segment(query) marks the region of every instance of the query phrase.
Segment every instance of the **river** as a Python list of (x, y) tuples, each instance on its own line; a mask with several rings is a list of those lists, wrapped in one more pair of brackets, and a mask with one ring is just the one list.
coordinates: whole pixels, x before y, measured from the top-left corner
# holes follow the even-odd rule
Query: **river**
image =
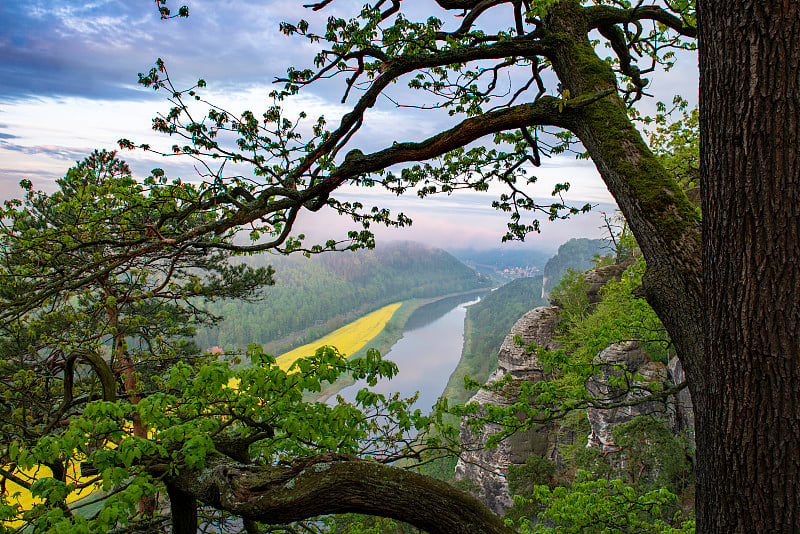
[[(398, 374), (390, 380), (381, 380), (370, 390), (387, 395), (398, 391), (403, 397), (408, 397), (419, 391), (419, 397), (414, 406), (427, 414), (444, 390), (449, 378), (460, 359), (464, 341), (464, 323), (467, 307), (481, 300), (473, 294), (451, 297), (425, 305), (415, 310), (408, 320), (402, 336), (384, 357), (398, 364)], [(338, 394), (352, 403), (358, 390), (367, 386), (366, 382), (360, 381), (353, 385), (343, 389)]]

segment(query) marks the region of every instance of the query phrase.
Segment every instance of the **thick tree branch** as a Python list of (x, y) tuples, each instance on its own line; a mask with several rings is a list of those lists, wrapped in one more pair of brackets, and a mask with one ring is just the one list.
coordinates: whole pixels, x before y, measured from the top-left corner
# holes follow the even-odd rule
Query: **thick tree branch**
[(468, 10), (473, 8), (482, 3), (482, 0), (435, 0), (438, 5), (443, 8), (453, 10), (457, 9), (461, 9)]
[(688, 37), (697, 37), (697, 29), (658, 6), (642, 6), (626, 9), (622, 9), (609, 6), (593, 6), (585, 8), (590, 29), (608, 25), (628, 23), (640, 20), (654, 20), (661, 23), (682, 35)]
[(523, 36), (484, 46), (465, 49), (448, 50), (432, 54), (423, 54), (403, 56), (390, 60), (382, 74), (377, 78), (355, 105), (352, 110), (343, 117), (338, 128), (307, 157), (291, 174), (292, 178), (297, 179), (307, 173), (318, 159), (329, 152), (362, 120), (366, 110), (374, 106), (380, 93), (400, 76), (417, 70), (476, 61), (520, 56), (529, 57), (540, 55), (546, 57), (550, 52), (549, 46), (529, 36)]
[(554, 97), (544, 97), (534, 102), (502, 109), (464, 120), (454, 127), (424, 141), (415, 143), (397, 143), (390, 147), (375, 153), (365, 155), (357, 151), (351, 151), (338, 169), (331, 173), (329, 180), (337, 183), (357, 175), (376, 171), (400, 163), (411, 161), (420, 161), (436, 157), (456, 148), (466, 145), (480, 138), (493, 133), (537, 125), (554, 126), (569, 129), (574, 122), (576, 110), (597, 101), (610, 94), (612, 90), (606, 90), (565, 101)]
[[(327, 514), (357, 512), (391, 518), (407, 522), (431, 534), (509, 534), (513, 532), (494, 514), (474, 497), (436, 479), (405, 470), (338, 454), (323, 454), (297, 460), (290, 466), (256, 466), (233, 462), (221, 456), (208, 458), (205, 469), (199, 472), (186, 470), (177, 475), (166, 475), (167, 486), (179, 489), (181, 498), (193, 498), (203, 503), (245, 518), (270, 523), (287, 523)], [(154, 474), (163, 475), (169, 468), (163, 465)]]

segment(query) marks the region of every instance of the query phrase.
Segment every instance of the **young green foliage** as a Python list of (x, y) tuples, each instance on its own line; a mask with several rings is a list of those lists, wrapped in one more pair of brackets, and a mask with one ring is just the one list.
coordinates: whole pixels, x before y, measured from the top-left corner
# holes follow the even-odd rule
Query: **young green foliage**
[[(261, 288), (273, 282), (271, 267), (253, 268), (228, 263), (229, 253), (191, 247), (191, 242), (171, 243), (164, 235), (203, 224), (203, 217), (188, 216), (174, 226), (164, 220), (196, 197), (194, 187), (176, 181), (169, 184), (158, 168), (143, 184), (133, 178), (127, 165), (112, 152), (94, 152), (57, 180), (58, 190), (51, 194), (34, 191), (30, 183), (23, 180), (24, 199), (6, 201), (0, 215), (0, 316), (0, 382), (4, 386), (0, 405), (0, 435), (4, 444), (15, 444), (0, 451), (0, 465), (8, 467), (4, 477), (23, 467), (19, 447), (32, 447), (37, 441), (54, 439), (92, 401), (103, 397), (108, 403), (123, 395), (130, 404), (163, 387), (163, 373), (176, 362), (200, 362), (205, 359), (191, 341), (196, 325), (217, 320), (201, 308), (202, 302), (227, 297), (254, 299)], [(62, 503), (68, 492), (70, 452), (62, 450), (46, 459), (55, 483), (45, 491), (51, 504)], [(134, 423), (136, 434), (146, 435), (146, 428), (138, 418)], [(218, 236), (218, 243), (225, 243), (232, 236)], [(22, 486), (27, 488), (32, 481), (25, 475)], [(35, 489), (48, 484), (40, 479)]]
[[(568, 487), (536, 486), (533, 491), (534, 499), (544, 506), (544, 510), (538, 514), (538, 521), (521, 520), (519, 532), (523, 534), (618, 534), (622, 533), (673, 534), (694, 534), (694, 521), (685, 519), (673, 512), (676, 496), (665, 489), (641, 492), (619, 480), (593, 479), (587, 477), (585, 473), (579, 471), (573, 484)], [(524, 497), (517, 497), (521, 501), (525, 501)]]
[[(373, 351), (363, 358), (348, 361), (331, 347), (320, 348), (312, 358), (298, 360), (289, 371), (280, 370), (272, 356), (264, 354), (256, 344), (246, 354), (253, 366), (236, 371), (227, 360), (212, 361), (197, 367), (178, 361), (165, 376), (164, 390), (150, 394), (134, 406), (126, 401), (89, 403), (81, 415), (72, 418), (64, 432), (41, 438), (34, 446), (20, 446), (15, 459), (19, 468), (31, 468), (38, 464), (47, 464), (57, 458), (68, 464), (84, 460), (100, 473), (98, 482), (107, 495), (100, 509), (88, 517), (73, 517), (54, 505), (76, 487), (51, 478), (41, 478), (30, 490), (45, 501), (22, 514), (20, 518), (40, 531), (54, 532), (85, 528), (92, 532), (107, 532), (136, 519), (135, 504), (143, 494), (153, 495), (159, 488), (162, 477), (186, 470), (201, 470), (221, 452), (231, 454), (228, 448), (232, 443), (243, 445), (239, 461), (263, 465), (280, 465), (321, 452), (334, 452), (390, 461), (406, 453), (403, 436), (428, 427), (431, 418), (408, 410), (413, 399), (388, 397), (363, 390), (358, 393), (355, 404), (310, 402), (303, 399), (306, 392), (318, 392), (346, 372), (370, 384), (396, 373), (396, 366)], [(136, 415), (149, 431), (147, 437), (130, 436), (130, 423)]]

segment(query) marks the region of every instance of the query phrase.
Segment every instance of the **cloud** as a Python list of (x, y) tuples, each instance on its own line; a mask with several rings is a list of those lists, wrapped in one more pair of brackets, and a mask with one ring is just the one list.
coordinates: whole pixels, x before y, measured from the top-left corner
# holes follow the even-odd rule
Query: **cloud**
[[(294, 0), (191, 0), (188, 20), (159, 21), (153, 2), (54, 0), (32, 0), (25, 2), (0, 2), (0, 175), (0, 198), (14, 193), (18, 179), (30, 177), (45, 190), (75, 162), (96, 148), (116, 149), (116, 140), (123, 137), (168, 149), (175, 141), (151, 132), (151, 117), (169, 108), (162, 95), (136, 85), (137, 73), (149, 69), (157, 57), (163, 58), (179, 89), (192, 84), (201, 76), (209, 82), (205, 94), (212, 101), (238, 114), (246, 108), (258, 113), (273, 103), (266, 95), (277, 86), (271, 82), (291, 65), (310, 68), (319, 46), (278, 32), (279, 21), (307, 19), (315, 31), (323, 31), (328, 15), (350, 17), (359, 11), (364, 0), (338, 0), (321, 12), (310, 11)], [(408, 212), (416, 221), (411, 228), (398, 231), (378, 229), (381, 239), (415, 239), (445, 244), (471, 241), (495, 245), (505, 232), (506, 216), (489, 208), (501, 190), (494, 185), (486, 196), (462, 194), (432, 199), (396, 198), (376, 189), (344, 188), (339, 194)], [(384, 149), (396, 141), (420, 141), (456, 124), (464, 117), (451, 117), (444, 111), (398, 107), (383, 95), (366, 115), (362, 129), (352, 138), (351, 147), (367, 152)], [(556, 183), (569, 182), (572, 188), (563, 195), (568, 202), (614, 204), (592, 163), (563, 154), (544, 160), (541, 168), (528, 169), (538, 180), (525, 191), (546, 201)], [(344, 88), (343, 76), (321, 81), (284, 104), (290, 118), (305, 109), (309, 124), (323, 114), (333, 129), (363, 93), (355, 86), (344, 105), (340, 103)], [(651, 73), (652, 83), (648, 90), (668, 103), (676, 90), (696, 102), (696, 59), (685, 53), (671, 74)], [(146, 176), (153, 167), (163, 167), (169, 176), (196, 181), (197, 175), (191, 160), (155, 157), (138, 151), (122, 153), (137, 176)], [(530, 240), (556, 240), (568, 235), (589, 235), (599, 224), (595, 215), (585, 215), (566, 222), (544, 223), (543, 237), (531, 236)], [(310, 231), (347, 228), (345, 218), (318, 214), (301, 222)], [(393, 100), (414, 106), (430, 96), (409, 90), (402, 80), (387, 90)], [(440, 9), (421, 2), (403, 2), (413, 20), (442, 15)], [(486, 24), (507, 25), (508, 5), (489, 9)], [(447, 15), (447, 30), (460, 22)], [(642, 104), (651, 110), (652, 101)]]
[(238, 88), (269, 83), (293, 64), (310, 64), (317, 47), (297, 39), (290, 39), (278, 31), (281, 20), (309, 19), (317, 26), (324, 25), (327, 14), (309, 12), (296, 2), (275, 2), (196, 0), (191, 1), (192, 16), (187, 19), (160, 21), (153, 2), (82, 2), (78, 0), (42, 0), (29, 2), (0, 2), (0, 100), (9, 100), (33, 96), (80, 96), (109, 99), (131, 98), (138, 72), (145, 72), (161, 56), (179, 83), (190, 83), (200, 77)]
[(0, 147), (8, 150), (20, 152), (26, 154), (42, 155), (48, 157), (71, 160), (85, 156), (86, 152), (82, 150), (78, 150), (67, 147), (49, 145), (22, 146), (11, 143), (0, 141)]
[[(373, 205), (390, 209), (394, 215), (401, 211), (413, 220), (412, 226), (403, 228), (389, 228), (378, 225), (371, 228), (379, 241), (405, 240), (421, 242), (446, 249), (472, 248), (485, 249), (501, 246), (522, 246), (549, 250), (574, 237), (604, 237), (601, 212), (612, 213), (616, 206), (610, 203), (598, 204), (590, 213), (573, 216), (565, 220), (549, 221), (544, 217), (539, 217), (542, 232), (529, 234), (524, 245), (502, 244), (501, 239), (507, 230), (509, 215), (490, 208), (493, 195), (467, 192), (459, 192), (447, 197), (432, 197), (420, 199), (412, 195), (398, 197), (366, 190), (364, 195), (359, 195), (358, 191), (348, 190), (347, 194), (336, 194), (342, 200), (359, 200), (368, 208)], [(296, 233), (304, 233), (311, 242), (323, 242), (330, 238), (343, 239), (349, 230), (357, 230), (361, 228), (348, 217), (338, 215), (328, 207), (316, 213), (302, 213), (296, 226)], [(537, 217), (534, 213), (523, 216), (525, 223)]]

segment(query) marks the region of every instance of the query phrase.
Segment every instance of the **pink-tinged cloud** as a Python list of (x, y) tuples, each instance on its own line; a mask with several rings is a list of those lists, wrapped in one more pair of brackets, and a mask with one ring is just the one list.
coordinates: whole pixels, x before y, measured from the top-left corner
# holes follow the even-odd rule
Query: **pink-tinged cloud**
[[(402, 212), (411, 218), (413, 223), (410, 227), (398, 228), (388, 228), (384, 226), (371, 226), (378, 242), (401, 240), (414, 241), (445, 249), (475, 248), (482, 249), (514, 245), (510, 243), (503, 246), (501, 239), (507, 230), (508, 216), (491, 208), (491, 195), (472, 195), (465, 193), (448, 197), (419, 199), (412, 196), (400, 199), (387, 195), (370, 195), (369, 200), (360, 199), (367, 206), (375, 205), (390, 208), (393, 213)], [(609, 204), (602, 204), (589, 213), (574, 216), (566, 220), (550, 221), (540, 219), (541, 233), (531, 233), (524, 243), (532, 248), (552, 249), (574, 237), (603, 238), (601, 211), (612, 212), (615, 206)], [(316, 213), (303, 213), (298, 219), (295, 232), (305, 234), (309, 243), (323, 242), (328, 239), (340, 239), (345, 237), (348, 230), (359, 230), (359, 226), (348, 217), (340, 216), (330, 209), (326, 208)]]

